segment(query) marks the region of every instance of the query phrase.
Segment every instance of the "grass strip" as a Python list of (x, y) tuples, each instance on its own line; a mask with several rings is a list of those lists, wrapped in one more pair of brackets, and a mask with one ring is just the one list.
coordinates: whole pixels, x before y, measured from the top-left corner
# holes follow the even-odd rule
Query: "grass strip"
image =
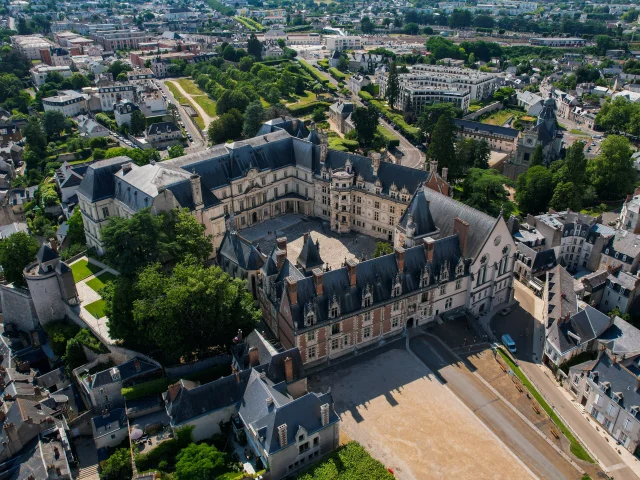
[[(195, 107), (194, 103), (182, 95), (176, 86), (172, 81), (167, 81), (165, 83), (178, 103), (182, 105), (186, 104), (190, 106), (197, 114), (197, 110)], [(205, 126), (204, 121), (200, 115), (196, 115), (193, 119), (200, 128), (204, 130)]]
[(90, 263), (86, 259), (81, 259), (70, 266), (73, 276), (74, 280), (76, 283), (104, 269), (97, 265)]
[(579, 459), (591, 463), (595, 463), (588, 453), (549, 405), (541, 394), (537, 390), (518, 366), (515, 365), (509, 356), (504, 353), (501, 348), (498, 348), (498, 352), (527, 389), (569, 441), (571, 453)]

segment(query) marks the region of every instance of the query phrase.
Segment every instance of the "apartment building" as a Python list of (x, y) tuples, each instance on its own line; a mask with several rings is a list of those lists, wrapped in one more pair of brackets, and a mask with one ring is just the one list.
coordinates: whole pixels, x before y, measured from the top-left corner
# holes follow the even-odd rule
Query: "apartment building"
[(535, 46), (539, 46), (554, 47), (563, 48), (582, 47), (586, 45), (586, 40), (579, 38), (544, 38), (540, 37), (538, 38), (530, 38), (529, 41), (531, 45)]
[(457, 128), (457, 133), (458, 137), (486, 141), (490, 146), (492, 150), (511, 152), (516, 149), (519, 130), (507, 127), (497, 126), (457, 118), (451, 121)]
[(354, 50), (361, 49), (364, 44), (360, 36), (350, 36), (330, 35), (325, 37), (326, 43), (326, 48), (329, 50), (336, 50), (340, 51), (345, 50)]
[(73, 73), (69, 66), (52, 66), (41, 64), (37, 65), (31, 69), (31, 74), (35, 85), (39, 87), (46, 83), (46, 78), (49, 73), (56, 72), (63, 76), (65, 78), (69, 78)]
[(640, 188), (637, 188), (633, 195), (628, 195), (624, 201), (620, 215), (617, 221), (617, 227), (631, 232), (635, 234), (640, 234)]
[(68, 117), (76, 116), (87, 111), (87, 95), (71, 90), (60, 91), (58, 95), (42, 99), (42, 102), (44, 111), (58, 111)]
[(139, 48), (139, 44), (151, 41), (152, 37), (148, 32), (132, 30), (117, 30), (115, 31), (98, 31), (90, 33), (90, 37), (101, 45), (107, 51), (126, 50)]
[(122, 83), (118, 83), (113, 85), (100, 87), (98, 89), (98, 96), (100, 100), (101, 111), (112, 112), (115, 104), (125, 100), (135, 102), (136, 96), (136, 86)]
[(55, 44), (40, 34), (35, 34), (33, 35), (16, 35), (10, 37), (12, 47), (18, 50), (30, 60), (41, 60), (41, 50), (48, 50), (52, 47), (56, 47)]
[(421, 113), (424, 107), (436, 103), (449, 103), (460, 109), (464, 112), (468, 111), (470, 101), (470, 97), (468, 92), (457, 90), (447, 90), (426, 86), (422, 86), (415, 84), (401, 84), (398, 99), (396, 103), (396, 107), (400, 106), (401, 110), (413, 110), (417, 114)]

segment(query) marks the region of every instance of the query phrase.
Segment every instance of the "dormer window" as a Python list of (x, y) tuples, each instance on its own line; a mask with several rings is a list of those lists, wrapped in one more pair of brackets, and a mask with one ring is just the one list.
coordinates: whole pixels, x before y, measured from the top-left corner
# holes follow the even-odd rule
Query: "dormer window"
[(316, 322), (316, 317), (312, 302), (308, 302), (310, 303), (305, 304), (305, 313), (304, 322), (306, 327), (311, 326), (315, 324)]
[(604, 381), (606, 382), (601, 382), (600, 386), (602, 391), (605, 392), (610, 388), (610, 382), (608, 382)]
[(420, 288), (423, 288), (428, 286), (430, 282), (430, 269), (429, 264), (426, 264), (421, 273), (421, 276), (419, 284)]
[(366, 289), (363, 293), (362, 302), (362, 308), (366, 308), (371, 306), (373, 302), (371, 287), (370, 285), (367, 285)]
[(461, 257), (456, 267), (456, 277), (459, 277), (463, 275), (464, 273), (464, 261)]
[(392, 288), (392, 291), (391, 296), (394, 297), (400, 296), (402, 294), (402, 290), (401, 279), (399, 272), (396, 276), (394, 284)]
[(336, 295), (334, 294), (329, 305), (329, 318), (336, 318), (340, 316), (340, 304)]
[(621, 392), (613, 392), (612, 394), (612, 398), (618, 403), (620, 403), (621, 402), (623, 397), (623, 393)]
[(444, 282), (448, 281), (449, 277), (449, 262), (445, 261), (441, 268), (440, 277), (440, 282)]

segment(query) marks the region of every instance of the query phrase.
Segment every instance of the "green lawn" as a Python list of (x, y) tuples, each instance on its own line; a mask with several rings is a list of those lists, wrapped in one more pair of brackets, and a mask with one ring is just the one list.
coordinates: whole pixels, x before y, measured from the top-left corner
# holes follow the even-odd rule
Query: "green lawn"
[[(174, 83), (170, 81), (165, 82), (165, 83), (178, 103), (183, 104), (189, 105), (197, 112), (193, 103), (181, 94)], [(204, 121), (198, 114), (194, 119), (197, 124), (201, 129), (205, 129)]]
[(588, 136), (588, 134), (578, 129), (572, 129), (571, 128), (570, 133), (576, 135)]
[(315, 93), (309, 91), (305, 91), (304, 95), (298, 96), (295, 102), (288, 102), (286, 107), (293, 106), (304, 106), (317, 101), (320, 101), (320, 99), (317, 99)]
[(523, 384), (565, 436), (569, 440), (571, 447), (571, 451), (577, 458), (591, 463), (595, 463), (588, 453), (553, 410), (542, 396), (531, 383), (521, 369), (515, 365), (509, 356), (499, 347), (498, 351), (507, 364), (520, 380)]
[(183, 78), (176, 81), (182, 88), (186, 92), (191, 95), (206, 95), (206, 93), (202, 91), (194, 81), (190, 79), (186, 78)]
[(114, 280), (117, 276), (107, 271), (86, 282), (88, 286), (98, 293), (104, 287), (107, 282)]
[(105, 316), (105, 312), (106, 300), (101, 299), (89, 304), (84, 307), (87, 311), (97, 319), (101, 318)]
[(83, 259), (76, 262), (70, 266), (72, 271), (74, 280), (76, 283), (102, 270), (102, 267), (89, 263), (87, 260)]
[(204, 110), (206, 114), (212, 117), (216, 117), (216, 102), (212, 99), (205, 95), (196, 96), (192, 97), (199, 106)]
[(506, 122), (512, 117), (521, 112), (508, 109), (503, 109), (491, 114), (490, 116), (485, 119), (481, 120), (482, 123), (494, 125), (498, 126), (502, 126)]

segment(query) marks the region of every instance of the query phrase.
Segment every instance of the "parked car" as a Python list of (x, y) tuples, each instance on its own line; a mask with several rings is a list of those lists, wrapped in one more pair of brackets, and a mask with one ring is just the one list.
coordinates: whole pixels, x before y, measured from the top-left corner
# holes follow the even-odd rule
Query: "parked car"
[(517, 351), (515, 343), (509, 334), (504, 334), (501, 339), (504, 346), (514, 355)]

